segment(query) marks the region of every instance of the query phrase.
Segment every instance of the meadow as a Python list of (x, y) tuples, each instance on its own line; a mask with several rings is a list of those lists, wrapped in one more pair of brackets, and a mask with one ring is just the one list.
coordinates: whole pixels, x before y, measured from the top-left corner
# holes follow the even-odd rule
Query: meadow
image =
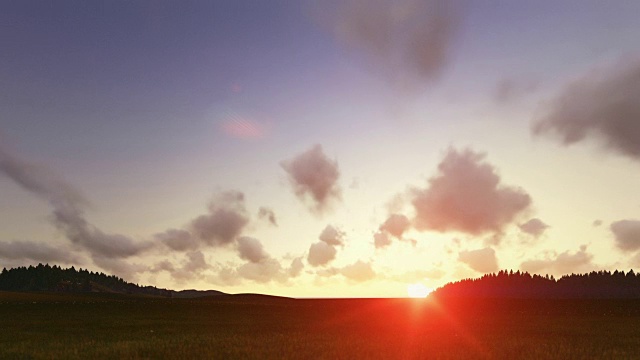
[(252, 295), (223, 296), (195, 299), (168, 299), (108, 294), (57, 294), (0, 292), (0, 359), (135, 359), (158, 358), (185, 359), (204, 358), (223, 359), (234, 358), (315, 359), (390, 358), (413, 359), (538, 359), (545, 358), (568, 359), (640, 359), (640, 300), (476, 300), (398, 299), (291, 299)]

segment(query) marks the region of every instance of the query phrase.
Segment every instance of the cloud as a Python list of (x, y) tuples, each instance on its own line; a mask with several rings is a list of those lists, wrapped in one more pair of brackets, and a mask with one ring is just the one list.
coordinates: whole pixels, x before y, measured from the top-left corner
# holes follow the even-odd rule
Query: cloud
[(294, 278), (300, 275), (304, 267), (301, 257), (294, 258), (291, 263), (290, 267), (286, 268), (281, 265), (280, 261), (271, 257), (265, 257), (256, 262), (250, 261), (241, 265), (236, 268), (229, 266), (217, 266), (216, 274), (209, 279), (215, 283), (227, 286), (233, 286), (241, 284), (245, 280), (249, 280), (258, 283), (268, 283), (274, 281), (280, 283), (286, 283), (289, 279)]
[(52, 220), (55, 226), (64, 233), (71, 242), (88, 250), (95, 256), (103, 256), (108, 258), (127, 257), (138, 254), (152, 246), (151, 242), (137, 242), (130, 238), (119, 234), (108, 234), (88, 222), (84, 215), (84, 209), (88, 203), (80, 192), (45, 167), (31, 164), (16, 157), (0, 147), (0, 172), (27, 191), (47, 201), (52, 208)]
[(197, 250), (203, 243), (209, 246), (226, 246), (231, 244), (241, 235), (243, 231), (249, 223), (250, 219), (245, 206), (245, 198), (243, 193), (238, 191), (230, 190), (215, 195), (213, 199), (209, 204), (208, 209), (206, 213), (195, 218), (189, 224), (183, 228), (177, 229), (169, 229), (161, 233), (154, 234), (154, 238), (173, 250), (180, 251)]
[(234, 138), (247, 140), (264, 138), (269, 131), (267, 124), (256, 121), (241, 115), (235, 112), (229, 112), (220, 124), (220, 129), (227, 135)]
[(324, 242), (316, 242), (310, 246), (309, 252), (307, 258), (307, 262), (314, 267), (326, 265), (334, 259), (335, 259), (337, 253), (337, 249), (335, 247)]
[(340, 246), (344, 245), (344, 239), (345, 233), (331, 225), (327, 225), (321, 233), (319, 237), (319, 240), (329, 245), (336, 246)]
[(89, 204), (84, 195), (60, 177), (45, 167), (29, 163), (18, 158), (11, 154), (0, 146), (0, 172), (27, 191), (40, 197), (46, 200), (55, 207), (66, 208), (81, 208)]
[(257, 262), (248, 262), (241, 266), (236, 270), (241, 277), (260, 283), (267, 283), (271, 281), (276, 281), (282, 283), (287, 281), (288, 277), (287, 273), (276, 259), (270, 258)]
[(380, 231), (384, 231), (397, 238), (400, 239), (405, 231), (410, 227), (410, 222), (408, 218), (404, 215), (398, 214), (391, 214), (387, 219), (380, 227)]
[(303, 201), (310, 199), (312, 203), (312, 210), (318, 212), (322, 212), (332, 200), (339, 200), (341, 196), (341, 190), (337, 182), (340, 175), (337, 162), (329, 159), (324, 153), (321, 146), (319, 144), (289, 160), (281, 162), (281, 166), (287, 173), (295, 194)]
[(598, 219), (596, 220), (594, 220), (592, 224), (594, 227), (598, 227), (602, 225), (602, 220)]
[(304, 267), (303, 260), (302, 262), (302, 257), (298, 257), (294, 259), (293, 259), (288, 271), (288, 275), (291, 277), (296, 277), (300, 275), (301, 274)]
[(243, 193), (236, 191), (227, 191), (217, 195), (209, 205), (209, 212), (194, 219), (191, 224), (191, 227), (196, 236), (207, 244), (213, 246), (222, 246), (230, 244), (235, 238), (239, 236), (249, 222), (249, 218), (245, 206)]
[(327, 225), (323, 230), (319, 236), (320, 241), (311, 245), (309, 251), (307, 258), (308, 263), (313, 266), (323, 266), (335, 259), (337, 252), (337, 246), (343, 246), (345, 233), (331, 225)]
[(268, 258), (269, 256), (264, 249), (260, 241), (254, 238), (244, 236), (237, 239), (237, 247), (240, 258), (252, 262), (256, 263)]
[(616, 244), (621, 250), (628, 251), (634, 251), (640, 249), (640, 220), (622, 220), (611, 223), (610, 229), (614, 235), (614, 237)]
[(512, 79), (504, 79), (500, 81), (496, 86), (494, 94), (494, 98), (496, 102), (501, 104), (505, 104), (516, 101), (525, 96), (531, 93), (536, 90), (537, 86), (536, 82), (528, 81), (519, 81)]
[(185, 271), (194, 272), (206, 269), (208, 266), (203, 253), (200, 251), (195, 251), (186, 253), (187, 261), (183, 265), (183, 270)]
[(204, 254), (200, 251), (192, 251), (185, 254), (185, 259), (183, 262), (181, 267), (177, 269), (170, 270), (173, 278), (179, 281), (189, 280), (197, 278), (202, 277), (204, 271), (208, 270), (209, 266), (206, 261)]
[(156, 273), (162, 271), (166, 271), (170, 273), (176, 270), (174, 266), (170, 261), (166, 260), (162, 260), (154, 265), (150, 270), (152, 273)]
[(376, 274), (374, 271), (370, 262), (364, 262), (360, 260), (350, 265), (348, 265), (340, 269), (340, 273), (348, 279), (358, 282), (362, 282), (370, 280), (374, 278)]
[(274, 226), (278, 226), (275, 213), (272, 209), (265, 207), (260, 207), (259, 209), (258, 216), (259, 218), (267, 221)]
[(551, 272), (558, 274), (567, 274), (576, 271), (586, 271), (593, 270), (591, 262), (593, 256), (586, 252), (586, 246), (581, 246), (579, 251), (572, 253), (566, 251), (559, 254), (554, 252), (549, 256), (544, 259), (532, 260), (526, 261), (521, 264), (520, 268), (524, 271), (531, 273)]
[(588, 140), (599, 142), (606, 149), (640, 161), (640, 58), (622, 61), (607, 68), (598, 69), (567, 85), (561, 93), (550, 104), (543, 116), (537, 119), (532, 126), (532, 132), (536, 135), (550, 134), (554, 136), (565, 146)]
[(214, 274), (207, 279), (212, 282), (216, 284), (227, 286), (234, 286), (238, 285), (242, 283), (242, 279), (235, 268), (228, 266), (224, 265), (222, 266), (218, 265)]
[(151, 248), (153, 244), (150, 242), (138, 242), (127, 236), (119, 234), (112, 234), (106, 233), (86, 221), (81, 213), (77, 213), (69, 209), (54, 209), (53, 215), (54, 223), (66, 236), (72, 242), (80, 245), (90, 251), (93, 256), (99, 255), (109, 258), (125, 258), (139, 254), (143, 251)]
[(458, 231), (474, 235), (490, 232), (500, 232), (526, 209), (531, 205), (531, 197), (523, 189), (503, 185), (496, 169), (485, 161), (485, 154), (475, 152), (469, 149), (461, 151), (450, 148), (438, 167), (439, 174), (429, 179), (428, 187), (421, 189), (413, 189), (413, 196), (412, 203), (416, 212), (414, 223), (417, 230), (432, 230), (441, 232), (452, 231)]
[(532, 218), (526, 222), (518, 225), (521, 231), (533, 236), (537, 238), (537, 237), (541, 236), (544, 232), (549, 226), (541, 220), (537, 218)]
[(199, 246), (197, 239), (195, 239), (189, 231), (182, 229), (169, 229), (165, 231), (154, 235), (155, 238), (163, 243), (170, 248), (177, 251), (196, 250)]
[(459, 253), (458, 260), (464, 263), (477, 272), (486, 273), (494, 272), (498, 270), (498, 264), (494, 249), (488, 247), (482, 249), (467, 251), (463, 251)]
[(120, 258), (111, 258), (93, 255), (92, 260), (96, 265), (112, 274), (122, 278), (129, 282), (135, 282), (138, 274), (150, 270), (147, 266), (126, 261)]
[(391, 245), (391, 239), (388, 234), (389, 233), (383, 232), (376, 232), (374, 235), (374, 246), (377, 248), (383, 248), (388, 246)]
[(340, 42), (366, 56), (373, 69), (390, 81), (391, 85), (404, 90), (413, 90), (438, 79), (448, 64), (452, 49), (461, 20), (459, 14), (458, 2), (445, 0), (348, 0), (339, 2), (335, 13), (322, 8), (323, 14), (331, 13), (321, 19), (331, 30)]
[[(379, 231), (374, 234), (374, 246), (379, 249), (391, 245), (393, 236), (397, 239), (405, 241), (401, 236), (411, 227), (411, 223), (405, 215), (399, 214), (391, 214), (379, 228)], [(405, 240), (411, 242), (415, 247), (416, 241), (414, 240)]]
[(5, 259), (14, 260), (30, 260), (47, 263), (50, 262), (57, 262), (78, 264), (80, 260), (71, 250), (58, 246), (54, 247), (47, 244), (29, 241), (11, 241), (9, 242), (0, 242), (0, 257)]

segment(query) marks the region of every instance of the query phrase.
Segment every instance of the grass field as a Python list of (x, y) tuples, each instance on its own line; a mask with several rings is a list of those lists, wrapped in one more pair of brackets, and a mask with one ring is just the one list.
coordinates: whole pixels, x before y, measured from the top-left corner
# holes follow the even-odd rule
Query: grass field
[(189, 359), (196, 358), (310, 358), (333, 359), (360, 358), (430, 358), (577, 359), (640, 359), (640, 301), (607, 300), (603, 301), (550, 300), (448, 301), (393, 299), (296, 300), (247, 295), (200, 299), (152, 299), (100, 294), (72, 295), (0, 293), (0, 359), (90, 359), (101, 358), (124, 359), (153, 358)]

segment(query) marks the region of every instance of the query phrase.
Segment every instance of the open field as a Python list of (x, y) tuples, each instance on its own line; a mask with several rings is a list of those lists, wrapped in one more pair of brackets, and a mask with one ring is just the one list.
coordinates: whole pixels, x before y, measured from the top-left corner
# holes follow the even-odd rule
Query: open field
[(248, 295), (192, 299), (160, 299), (98, 294), (73, 295), (0, 293), (0, 359), (174, 358), (449, 358), (562, 359), (607, 358), (623, 359), (640, 358), (640, 300), (549, 300), (451, 301), (439, 303), (433, 300), (390, 299), (298, 300)]

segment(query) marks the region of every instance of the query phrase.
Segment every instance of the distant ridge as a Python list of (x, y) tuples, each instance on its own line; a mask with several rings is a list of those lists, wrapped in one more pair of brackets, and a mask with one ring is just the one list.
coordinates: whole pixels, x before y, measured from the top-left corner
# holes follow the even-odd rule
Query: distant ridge
[(82, 293), (112, 293), (169, 298), (192, 298), (227, 295), (223, 292), (215, 290), (189, 290), (177, 291), (149, 286), (141, 286), (128, 282), (114, 275), (108, 275), (83, 269), (76, 270), (73, 266), (69, 268), (62, 268), (56, 265), (52, 266), (48, 264), (38, 264), (37, 266), (21, 267), (9, 269), (4, 268), (0, 274), (0, 291), (37, 292)]
[(517, 271), (516, 272), (503, 270), (497, 273), (491, 273), (475, 279), (465, 279), (460, 281), (449, 283), (434, 291), (431, 296), (438, 298), (517, 298), (540, 299), (640, 299), (640, 275), (631, 270), (627, 273), (617, 270), (613, 272), (607, 271), (593, 271), (589, 273), (565, 275), (558, 279), (551, 276), (530, 275), (529, 273)]

